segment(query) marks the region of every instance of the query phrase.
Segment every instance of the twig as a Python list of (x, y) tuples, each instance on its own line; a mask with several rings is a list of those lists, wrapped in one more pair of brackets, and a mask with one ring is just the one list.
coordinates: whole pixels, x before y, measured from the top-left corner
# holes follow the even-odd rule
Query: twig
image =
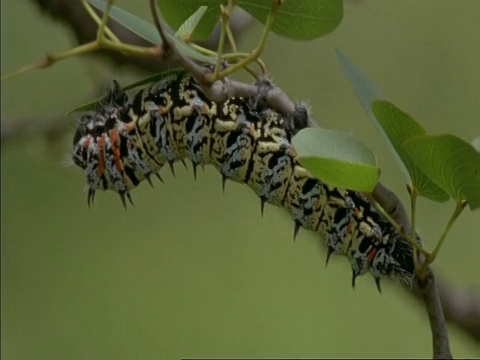
[(433, 359), (452, 359), (453, 357), (450, 348), (448, 334), (444, 315), (438, 291), (433, 273), (430, 268), (428, 269), (426, 279), (425, 281), (418, 280), (416, 283), (420, 294), (424, 301), (428, 316), (432, 335)]

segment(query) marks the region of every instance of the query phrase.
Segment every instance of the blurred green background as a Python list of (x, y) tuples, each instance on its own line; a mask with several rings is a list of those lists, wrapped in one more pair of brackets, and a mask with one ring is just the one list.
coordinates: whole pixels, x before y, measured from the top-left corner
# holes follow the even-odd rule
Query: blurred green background
[[(223, 195), (220, 176), (209, 167), (194, 181), (191, 171), (178, 166), (175, 180), (168, 171), (162, 172), (167, 184), (155, 183), (155, 191), (143, 183), (133, 194), (136, 206), (125, 211), (115, 193), (99, 193), (94, 208), (87, 209), (82, 170), (67, 165), (76, 117), (65, 117), (64, 126), (69, 134), (54, 144), (43, 138), (11, 141), (2, 147), (2, 307), (2, 359), (169, 359), (185, 357), (431, 357), (431, 338), (425, 310), (398, 286), (386, 280), (380, 296), (370, 275), (359, 278), (355, 290), (350, 289), (350, 267), (343, 257), (334, 258), (325, 270), (325, 252), (316, 234), (302, 231), (294, 244), (292, 239), (293, 223), (283, 210), (268, 205), (261, 219), (259, 200), (247, 187), (229, 182)], [(277, 82), (293, 99), (309, 101), (315, 118), (324, 126), (350, 132), (376, 152), (382, 169), (382, 181), (406, 200), (405, 182), (387, 150), (363, 112), (337, 62), (334, 49), (341, 48), (383, 92), (386, 97), (412, 115), (432, 133), (451, 132), (469, 141), (480, 134), (480, 1), (427, 0), (420, 2), (413, 0), (347, 0), (344, 21), (331, 36), (313, 41), (295, 42), (271, 35), (263, 57)], [(2, 83), (2, 126), (20, 121), (47, 122), (90, 99), (114, 77), (125, 84), (141, 76), (89, 57), (64, 61), (47, 70), (39, 71)], [(69, 31), (41, 14), (29, 1), (2, 1), (2, 74), (43, 57), (44, 51), (63, 51), (73, 44)], [(435, 265), (438, 274), (457, 286), (479, 289), (480, 213), (467, 210), (455, 225)], [(420, 201), (418, 228), (428, 246), (432, 246), (453, 208), (453, 203), (442, 205)], [(480, 347), (454, 325), (449, 327), (455, 357), (480, 357)], [(251, 49), (262, 30), (257, 23), (246, 30), (241, 39), (242, 48)], [(146, 2), (118, 1), (118, 5), (149, 19)]]

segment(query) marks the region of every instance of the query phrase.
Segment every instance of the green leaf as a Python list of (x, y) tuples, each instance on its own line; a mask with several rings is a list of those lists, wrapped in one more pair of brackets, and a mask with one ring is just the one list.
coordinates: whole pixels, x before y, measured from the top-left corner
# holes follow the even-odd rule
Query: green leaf
[(393, 146), (394, 150), (405, 166), (411, 178), (412, 183), (420, 195), (439, 202), (444, 202), (449, 199), (449, 195), (432, 181), (424, 172), (423, 168), (418, 167), (415, 163), (405, 151), (403, 145), (406, 140), (412, 137), (426, 135), (425, 130), (408, 114), (404, 112), (391, 103), (385, 100), (375, 100), (372, 105), (372, 110), (376, 119), (387, 137), (390, 144)]
[[(139, 36), (152, 43), (152, 44), (161, 45), (162, 41), (154, 25), (146, 21), (115, 6), (111, 6), (109, 16), (123, 26)], [(214, 63), (215, 61), (212, 57), (206, 56), (190, 47), (180, 39), (175, 37), (171, 37), (172, 41), (174, 42), (176, 47), (183, 55), (196, 60), (207, 63)], [(105, 0), (88, 0), (92, 5), (102, 11), (106, 10), (106, 4)]]
[[(160, 81), (170, 76), (180, 74), (186, 71), (183, 69), (176, 69), (170, 71), (159, 73), (123, 87), (123, 92), (146, 84), (155, 83)], [(78, 107), (71, 110), (66, 113), (67, 116), (73, 113), (81, 112), (85, 112), (89, 111), (94, 110), (99, 102), (103, 97), (100, 97), (96, 99), (87, 103), (83, 104)]]
[(478, 137), (474, 139), (471, 143), (474, 148), (479, 152), (480, 152), (480, 137)]
[(192, 15), (180, 26), (175, 34), (176, 37), (184, 41), (186, 41), (190, 39), (199, 22), (204, 15), (208, 7), (206, 6), (202, 6)]
[[(325, 35), (331, 32), (341, 23), (343, 16), (343, 4), (342, 0), (288, 0), (281, 5), (277, 13), (273, 24), (272, 31), (282, 36), (297, 40), (305, 40), (317, 38)], [(273, 0), (240, 0), (236, 3), (258, 20), (265, 24), (268, 14), (272, 6)]]
[(409, 174), (403, 163), (397, 154), (377, 120), (372, 110), (371, 105), (376, 99), (384, 99), (384, 97), (374, 84), (367, 79), (363, 74), (348, 58), (343, 52), (336, 48), (337, 57), (354, 90), (356, 96), (358, 100), (363, 108), (369, 119), (374, 125), (376, 129), (383, 138), (407, 179), (410, 179)]
[[(153, 44), (161, 45), (162, 42), (157, 30), (154, 25), (122, 9), (116, 6), (112, 6), (110, 9), (109, 16), (123, 26), (139, 36), (144, 39), (145, 39)], [(107, 4), (105, 0), (87, 0), (90, 4), (103, 12), (106, 10), (106, 6)]]
[(471, 144), (451, 134), (437, 135), (419, 136), (406, 140), (403, 146), (410, 157), (430, 178), (434, 182), (457, 201), (466, 200), (472, 210), (476, 209), (480, 207), (480, 155)]
[(376, 165), (376, 161), (372, 152), (357, 140), (351, 136), (337, 131), (318, 128), (308, 128), (302, 130), (293, 137), (292, 141), (300, 163), (315, 176), (331, 186), (364, 192), (372, 192), (379, 179), (380, 171)]
[(218, 21), (220, 6), (226, 2), (222, 0), (197, 0), (181, 1), (161, 0), (157, 0), (157, 3), (162, 15), (165, 20), (172, 28), (176, 29), (181, 27), (191, 15), (195, 13), (201, 6), (207, 6), (208, 8), (203, 15), (197, 26), (192, 38), (195, 40), (203, 40), (209, 37)]
[[(448, 195), (427, 177), (422, 174), (422, 169), (412, 165), (408, 160), (404, 163), (405, 155), (401, 150), (399, 154), (399, 142), (402, 137), (424, 134), (424, 130), (411, 117), (397, 109), (398, 111), (391, 109), (390, 115), (380, 116), (383, 120), (383, 124), (390, 124), (384, 128), (373, 111), (372, 105), (375, 100), (384, 99), (384, 97), (374, 84), (368, 80), (358, 68), (349, 60), (347, 56), (337, 49), (336, 52), (340, 63), (351, 84), (358, 99), (368, 117), (389, 148), (397, 164), (409, 183), (413, 183), (421, 195), (436, 201), (442, 202), (448, 200)], [(389, 116), (393, 116), (392, 121), (387, 121)]]

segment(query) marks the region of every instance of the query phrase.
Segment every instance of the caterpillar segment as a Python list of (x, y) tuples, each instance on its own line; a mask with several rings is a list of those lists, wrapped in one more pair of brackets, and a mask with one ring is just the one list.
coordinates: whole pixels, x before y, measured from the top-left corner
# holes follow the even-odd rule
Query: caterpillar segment
[(191, 162), (195, 179), (198, 166), (212, 165), (221, 173), (223, 189), (227, 180), (247, 184), (260, 198), (262, 215), (265, 203), (284, 207), (294, 220), (294, 239), (301, 227), (321, 233), (325, 240), (327, 265), (332, 254), (343, 255), (349, 259), (352, 270), (352, 287), (357, 277), (369, 272), (373, 275), (377, 287), (380, 292), (380, 279), (384, 276), (391, 276), (403, 283), (411, 285), (414, 276), (412, 246), (397, 233), (391, 225), (361, 193), (329, 186), (311, 174), (297, 161), (291, 138), (308, 121), (300, 116), (289, 119), (270, 108), (259, 98), (231, 98), (222, 103), (211, 102), (199, 89), (193, 78), (185, 72), (167, 77), (146, 90), (139, 90), (131, 100), (122, 90), (116, 81), (100, 102), (96, 110), (81, 117), (73, 140), (73, 161), (85, 171), (88, 204), (92, 205), (97, 190), (112, 190), (118, 193), (125, 207), (127, 200), (133, 204), (130, 192), (144, 180), (151, 184), (151, 175), (160, 177), (159, 172), (166, 165), (174, 172), (174, 163), (187, 159)]

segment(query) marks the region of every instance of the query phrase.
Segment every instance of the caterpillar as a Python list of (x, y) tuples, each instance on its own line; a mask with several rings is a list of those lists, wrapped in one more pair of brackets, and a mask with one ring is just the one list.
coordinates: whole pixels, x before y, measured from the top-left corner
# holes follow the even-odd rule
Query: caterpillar
[(400, 282), (411, 286), (414, 275), (413, 254), (412, 247), (368, 200), (364, 194), (330, 186), (315, 177), (298, 162), (290, 139), (300, 129), (292, 124), (292, 120), (267, 106), (258, 95), (250, 98), (234, 97), (220, 103), (210, 102), (191, 75), (180, 71), (163, 79), (129, 97), (115, 80), (95, 109), (80, 116), (73, 140), (73, 162), (85, 171), (88, 205), (93, 204), (96, 190), (112, 190), (118, 193), (125, 207), (127, 200), (133, 204), (130, 192), (144, 180), (151, 182), (151, 175), (160, 176), (158, 171), (167, 164), (173, 172), (173, 163), (187, 159), (191, 161), (195, 177), (197, 166), (212, 165), (221, 173), (223, 181), (230, 180), (248, 185), (260, 198), (262, 214), (265, 203), (281, 206), (289, 212), (294, 221), (294, 237), (301, 227), (322, 233), (327, 251), (327, 264), (332, 254), (344, 255), (349, 259), (352, 270), (352, 284), (354, 288), (356, 278), (368, 272), (372, 274), (378, 290), (381, 291), (380, 278), (390, 276)]

